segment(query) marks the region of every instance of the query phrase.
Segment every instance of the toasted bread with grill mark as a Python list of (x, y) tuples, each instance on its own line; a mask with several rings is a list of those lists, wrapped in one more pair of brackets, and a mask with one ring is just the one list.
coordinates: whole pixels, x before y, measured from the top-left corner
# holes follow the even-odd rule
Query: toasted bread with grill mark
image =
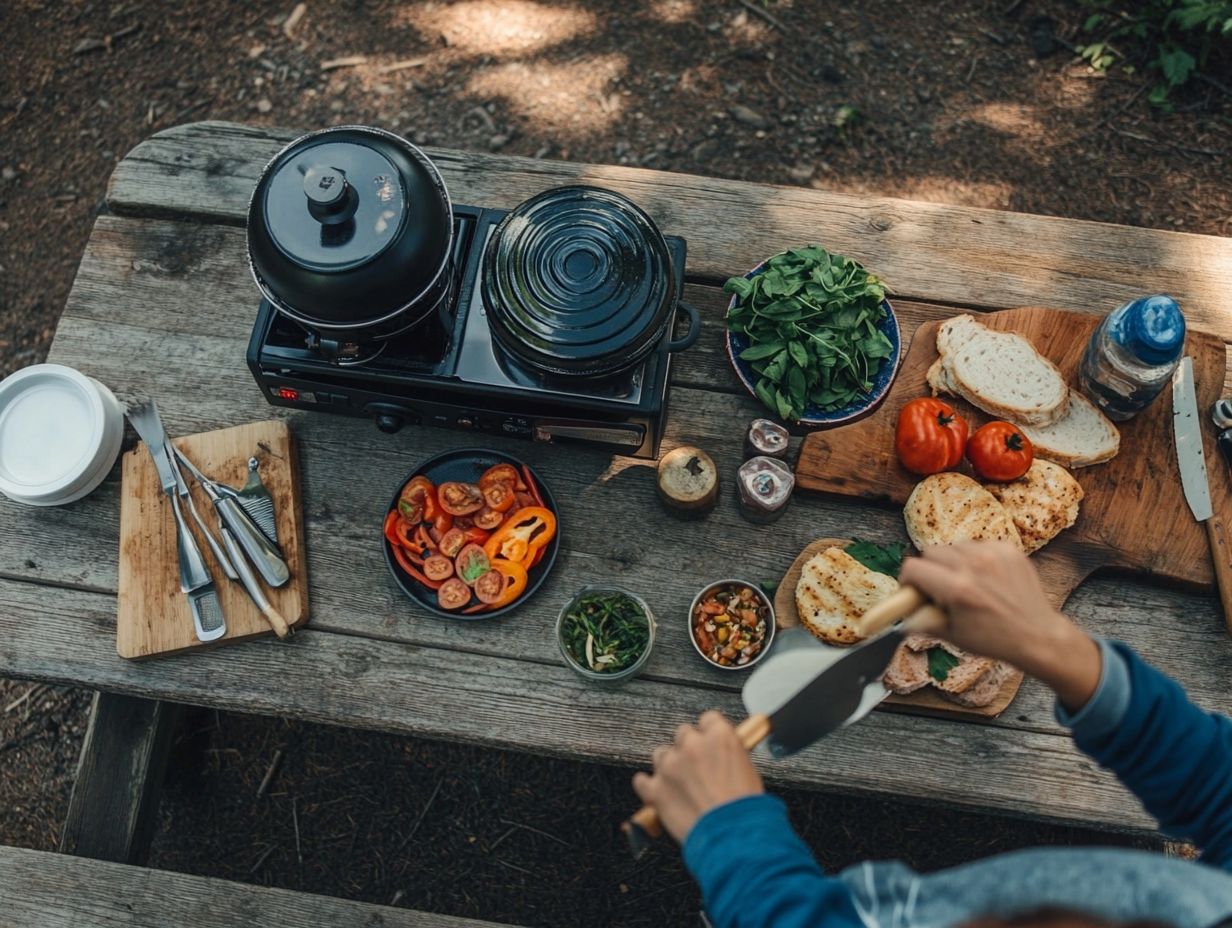
[(1037, 551), (1076, 521), (1084, 491), (1076, 479), (1062, 466), (1038, 457), (1022, 477), (1006, 484), (985, 483), (987, 491), (998, 500), (1010, 515), (1022, 541), (1024, 550), (1029, 554)]
[(801, 624), (822, 641), (830, 644), (849, 645), (862, 640), (856, 631), (857, 620), (871, 607), (894, 591), (899, 586), (895, 578), (870, 570), (839, 547), (830, 547), (809, 559), (803, 566), (796, 590), (796, 603)]
[(952, 544), (966, 540), (1008, 541), (1022, 549), (1023, 543), (1018, 531), (1005, 508), (991, 493), (970, 477), (952, 472), (927, 476), (914, 488), (903, 510), (908, 534), (917, 551), (931, 545)]

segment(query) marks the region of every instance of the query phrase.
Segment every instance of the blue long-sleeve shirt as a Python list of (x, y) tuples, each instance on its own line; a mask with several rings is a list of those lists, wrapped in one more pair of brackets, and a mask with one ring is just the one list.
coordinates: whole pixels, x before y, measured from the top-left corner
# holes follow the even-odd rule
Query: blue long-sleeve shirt
[[(778, 799), (764, 795), (742, 798), (704, 815), (685, 838), (684, 861), (700, 884), (706, 909), (717, 928), (939, 928), (981, 915), (1010, 915), (1050, 904), (1113, 919), (1155, 919), (1183, 928), (1210, 928), (1232, 917), (1232, 720), (1195, 707), (1177, 683), (1148, 665), (1125, 645), (1100, 641), (1103, 668), (1097, 690), (1081, 711), (1069, 715), (1058, 703), (1057, 720), (1071, 728), (1077, 746), (1118, 777), (1138, 797), (1168, 835), (1193, 841), (1203, 852), (1198, 863), (1147, 852), (1107, 848), (1030, 850), (1006, 854), (925, 876), (898, 862), (863, 863), (831, 876), (825, 874), (789, 824), (785, 808)], [(757, 860), (756, 888), (749, 887), (749, 860)]]

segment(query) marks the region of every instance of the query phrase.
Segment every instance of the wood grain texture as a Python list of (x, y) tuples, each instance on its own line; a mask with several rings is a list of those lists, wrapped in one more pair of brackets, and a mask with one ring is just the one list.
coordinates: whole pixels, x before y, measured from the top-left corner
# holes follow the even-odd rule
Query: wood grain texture
[(0, 919), (7, 928), (82, 928), (86, 926), (122, 926), (126, 928), (234, 928), (259, 925), (268, 928), (350, 928), (386, 926), (390, 928), (499, 928), (493, 923), (388, 907), (311, 894), (74, 857), (61, 854), (0, 846), (0, 898), (4, 905)]
[[(566, 183), (598, 184), (623, 192), (648, 211), (665, 232), (684, 235), (689, 241), (688, 273), (714, 280), (741, 273), (785, 247), (814, 241), (858, 259), (887, 279), (894, 292), (904, 297), (987, 308), (1039, 304), (1101, 314), (1142, 293), (1169, 292), (1179, 300), (1193, 326), (1232, 335), (1232, 313), (1225, 297), (1232, 288), (1232, 240), (1107, 224), (792, 187), (780, 187), (635, 168), (559, 162), (429, 148), (455, 202), (510, 207), (541, 190)], [(130, 215), (194, 217), (217, 223), (242, 224), (250, 196), (264, 163), (300, 132), (205, 121), (166, 129), (138, 145), (117, 165), (106, 196), (113, 211)]]
[[(713, 707), (736, 719), (744, 714), (737, 693), (640, 677), (619, 688), (596, 687), (579, 679), (555, 654), (543, 653), (538, 661), (477, 654), (319, 631), (315, 623), (297, 634), (294, 647), (268, 639), (161, 661), (128, 662), (111, 651), (113, 596), (0, 580), (0, 675), (84, 685), (117, 692), (239, 710), (594, 761), (641, 766), (647, 764), (655, 746), (669, 741), (678, 725)], [(1148, 831), (1152, 820), (1112, 776), (1078, 752), (1066, 734), (980, 725), (889, 712), (876, 714), (785, 760), (758, 762), (771, 782), (863, 794), (887, 793), (926, 801), (1056, 821), (1081, 821), (1101, 827)], [(522, 629), (514, 625), (504, 631), (509, 641)]]
[(178, 704), (111, 693), (95, 693), (60, 844), (63, 853), (128, 864), (144, 864), (157, 821), (159, 796), (173, 735), (181, 713)]
[[(878, 707), (938, 716), (958, 718), (995, 719), (1006, 710), (1020, 689), (1024, 676), (1022, 672), (1016, 670), (1006, 678), (996, 696), (988, 705), (976, 707), (966, 706), (947, 700), (930, 686), (905, 695), (891, 693)], [(852, 539), (822, 538), (809, 543), (797, 556), (779, 583), (774, 601), (776, 626), (780, 628), (792, 628), (801, 624), (795, 593), (805, 563), (814, 556), (831, 547), (845, 548)]]
[[(273, 633), (272, 627), (238, 582), (229, 581), (206, 544), (198, 525), (184, 513), (211, 571), (227, 623), (226, 635), (207, 644), (196, 639), (187, 598), (180, 589), (174, 522), (170, 500), (161, 489), (156, 469), (144, 443), (123, 456), (119, 530), (118, 604), (116, 646), (121, 658), (140, 659), (221, 645)], [(280, 545), (291, 572), (291, 581), (278, 589), (265, 588), (271, 603), (293, 628), (302, 626), (308, 619), (308, 577), (296, 447), (289, 427), (285, 421), (261, 421), (172, 439), (202, 472), (220, 482), (239, 489), (245, 482), (249, 457), (258, 457), (261, 476), (274, 499)], [(217, 533), (218, 517), (205, 494), (185, 469), (185, 478), (206, 526)]]
[[(1034, 556), (1053, 601), (1061, 608), (1078, 583), (1097, 569), (1118, 568), (1146, 574), (1160, 580), (1211, 588), (1213, 580), (1211, 555), (1205, 529), (1192, 518), (1181, 489), (1172, 429), (1170, 386), (1145, 412), (1119, 426), (1122, 438), (1120, 453), (1108, 463), (1072, 471), (1086, 492), (1076, 524)], [(903, 504), (919, 479), (899, 466), (894, 451), (894, 430), (900, 408), (911, 399), (929, 394), (924, 375), (936, 356), (936, 322), (919, 327), (890, 395), (879, 413), (849, 427), (811, 434), (803, 441), (797, 465), (797, 483), (804, 488)], [(1098, 320), (1079, 314), (1043, 308), (1022, 308), (981, 316), (987, 326), (1024, 335), (1074, 383), (1081, 355)], [(1186, 349), (1193, 357), (1199, 410), (1207, 410), (1220, 395), (1226, 374), (1224, 345), (1213, 335), (1190, 329)], [(1232, 520), (1232, 480), (1227, 467), (1211, 466), (1210, 481), (1216, 512)], [(1212, 423), (1202, 416), (1207, 461), (1220, 462)], [(963, 401), (953, 401), (975, 428), (991, 418)]]

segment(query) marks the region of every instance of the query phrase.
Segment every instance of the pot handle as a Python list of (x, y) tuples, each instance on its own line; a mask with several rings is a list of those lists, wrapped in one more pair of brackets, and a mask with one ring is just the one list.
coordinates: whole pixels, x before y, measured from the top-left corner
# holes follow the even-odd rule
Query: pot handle
[(678, 301), (676, 305), (677, 311), (682, 310), (689, 316), (689, 330), (681, 337), (668, 342), (667, 351), (673, 353), (681, 351), (690, 347), (696, 343), (701, 333), (701, 323), (699, 311), (693, 306), (682, 301)]

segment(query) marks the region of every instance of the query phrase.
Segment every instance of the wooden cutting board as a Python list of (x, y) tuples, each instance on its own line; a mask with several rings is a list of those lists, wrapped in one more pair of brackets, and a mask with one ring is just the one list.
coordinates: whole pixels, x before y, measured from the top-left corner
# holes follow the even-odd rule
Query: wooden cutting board
[[(1086, 492), (1076, 524), (1033, 556), (1052, 601), (1061, 609), (1077, 586), (1095, 570), (1115, 568), (1185, 586), (1212, 590), (1214, 583), (1210, 551), (1204, 528), (1194, 520), (1182, 494), (1172, 428), (1170, 385), (1147, 410), (1120, 426), (1121, 450), (1111, 462), (1072, 471)], [(894, 449), (894, 431), (900, 408), (910, 399), (930, 395), (925, 373), (936, 357), (936, 321), (918, 327), (896, 381), (878, 412), (853, 425), (810, 434), (804, 439), (795, 470), (799, 487), (902, 505), (919, 479), (899, 466)], [(1073, 386), (1082, 353), (1100, 317), (1048, 308), (1024, 308), (977, 315), (981, 322), (993, 329), (1016, 332), (1028, 338), (1042, 354), (1056, 363)], [(1189, 331), (1185, 350), (1192, 356), (1199, 411), (1204, 426), (1204, 442), (1213, 504), (1227, 522), (1232, 521), (1232, 478), (1215, 444), (1216, 431), (1207, 413), (1225, 383), (1226, 352), (1222, 339), (1209, 333)], [(991, 418), (962, 401), (953, 400), (974, 429)]]
[[(981, 707), (969, 707), (960, 705), (944, 698), (930, 686), (907, 695), (890, 694), (883, 703), (901, 707), (907, 711), (933, 715), (953, 715), (982, 718), (994, 718), (1001, 714), (1014, 698), (1023, 680), (1022, 672), (1016, 670), (1005, 679), (993, 702)], [(847, 539), (823, 538), (812, 542), (796, 558), (778, 586), (774, 602), (776, 627), (781, 629), (799, 626), (800, 620), (795, 599), (795, 590), (801, 576), (803, 565), (815, 555), (833, 546), (845, 548), (852, 540)]]
[[(239, 583), (227, 579), (186, 510), (186, 516), (214, 578), (227, 625), (227, 635), (206, 645), (196, 639), (187, 599), (180, 589), (174, 519), (170, 500), (162, 491), (154, 464), (143, 442), (123, 457), (117, 628), (117, 652), (124, 658), (141, 659), (219, 645), (274, 633)], [(280, 544), (291, 572), (291, 580), (281, 588), (265, 592), (293, 628), (305, 624), (308, 616), (307, 579), (298, 468), (293, 437), (285, 421), (263, 421), (177, 439), (173, 441), (206, 476), (237, 488), (245, 484), (248, 457), (258, 457), (261, 477), (274, 499)], [(185, 477), (202, 518), (213, 531), (219, 526), (213, 507), (187, 471)]]

